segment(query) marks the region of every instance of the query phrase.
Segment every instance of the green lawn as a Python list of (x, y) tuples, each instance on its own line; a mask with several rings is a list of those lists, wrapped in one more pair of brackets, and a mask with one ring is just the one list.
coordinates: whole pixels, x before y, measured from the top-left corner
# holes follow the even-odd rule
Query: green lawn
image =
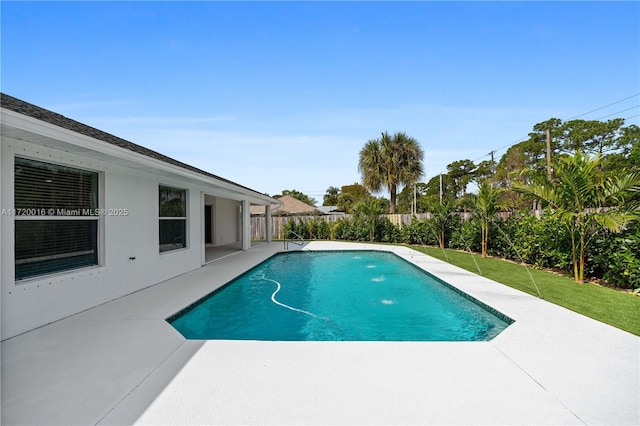
[[(640, 298), (630, 293), (615, 290), (588, 283), (584, 284), (577, 284), (571, 278), (540, 270), (528, 268), (543, 298), (548, 301), (640, 336)], [(449, 263), (478, 274), (478, 266), (483, 276), (527, 293), (537, 296), (537, 291), (526, 269), (523, 265), (493, 258), (482, 258), (478, 255), (452, 250), (445, 250)], [(425, 253), (440, 260), (447, 261), (441, 248), (412, 245), (411, 248)]]

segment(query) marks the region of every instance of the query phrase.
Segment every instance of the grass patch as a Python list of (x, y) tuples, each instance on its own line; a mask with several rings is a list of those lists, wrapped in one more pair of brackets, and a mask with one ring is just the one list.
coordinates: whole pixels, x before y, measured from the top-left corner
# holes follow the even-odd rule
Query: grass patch
[[(589, 283), (578, 284), (571, 278), (540, 270), (528, 268), (544, 300), (640, 336), (640, 297), (627, 292), (619, 291)], [(523, 265), (495, 258), (482, 258), (478, 255), (447, 249), (446, 254), (449, 263), (477, 274), (479, 266), (482, 276), (538, 297), (536, 289)], [(441, 248), (412, 245), (410, 247), (440, 260), (447, 261)]]

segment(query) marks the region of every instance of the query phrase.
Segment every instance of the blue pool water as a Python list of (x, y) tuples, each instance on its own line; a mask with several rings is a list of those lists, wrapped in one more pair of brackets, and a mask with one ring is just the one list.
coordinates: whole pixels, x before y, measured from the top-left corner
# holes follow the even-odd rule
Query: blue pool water
[(392, 253), (373, 251), (314, 251), (282, 253), (274, 256), (228, 284), (167, 320), (187, 339), (202, 339), (314, 341), (485, 341), (493, 338), (510, 324), (509, 319), (497, 313), (492, 313), (464, 295)]

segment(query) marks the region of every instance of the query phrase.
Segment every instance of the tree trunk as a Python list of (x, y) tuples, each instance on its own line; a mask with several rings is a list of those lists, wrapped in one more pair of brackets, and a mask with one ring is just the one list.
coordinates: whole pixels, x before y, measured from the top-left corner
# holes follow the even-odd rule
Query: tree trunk
[(397, 186), (393, 185), (389, 188), (390, 190), (390, 214), (395, 214), (396, 210), (396, 187)]
[(573, 264), (574, 278), (575, 282), (580, 283), (578, 264), (577, 254), (577, 250), (575, 240), (575, 235), (573, 232), (571, 235), (572, 257)]
[(581, 235), (580, 247), (579, 264), (579, 276), (577, 282), (581, 284), (584, 284), (584, 266), (585, 262), (584, 260), (585, 252), (584, 241)]
[(481, 230), (482, 241), (481, 244), (482, 257), (485, 258), (487, 257), (487, 247), (488, 227), (487, 225), (483, 223)]

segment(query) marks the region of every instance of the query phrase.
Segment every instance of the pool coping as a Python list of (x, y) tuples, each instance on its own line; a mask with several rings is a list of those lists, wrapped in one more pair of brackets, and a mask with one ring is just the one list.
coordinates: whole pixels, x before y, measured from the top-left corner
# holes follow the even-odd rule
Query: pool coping
[(388, 250), (516, 321), (489, 342), (313, 342), (187, 341), (163, 319), (283, 249), (279, 243), (269, 244), (216, 261), (197, 270), (2, 343), (2, 424), (463, 424), (640, 424), (640, 338), (420, 253), (407, 247), (334, 242), (309, 242), (301, 250)]
[[(498, 319), (506, 324), (505, 328), (512, 324), (514, 320), (506, 315), (455, 286), (450, 284), (421, 267), (409, 261), (402, 256), (397, 254), (392, 250), (384, 250), (357, 249), (341, 248), (326, 250), (305, 249), (285, 251), (274, 254), (265, 261), (270, 260), (277, 256), (281, 256), (294, 253), (315, 252), (325, 253), (332, 252), (344, 253), (373, 252), (385, 252), (394, 255), (404, 264), (421, 272), (435, 282), (465, 299)], [(171, 325), (177, 319), (188, 313), (206, 301), (217, 293), (253, 271), (261, 265), (261, 264), (250, 269), (237, 277), (233, 280), (213, 290), (164, 319)], [(430, 341), (435, 342), (440, 341), (444, 342), (465, 341), (490, 341), (502, 332), (502, 330), (490, 338), (482, 340), (448, 339), (438, 339), (432, 340), (416, 339), (404, 340), (400, 339), (396, 340), (384, 339), (380, 341)], [(274, 339), (264, 339), (266, 338), (255, 339), (238, 338), (232, 340), (247, 340), (270, 341)], [(184, 336), (188, 339), (195, 340), (207, 340), (206, 338), (199, 339), (194, 337), (188, 337)], [(357, 341), (377, 341), (374, 339), (358, 339)], [(288, 339), (285, 341), (302, 341), (299, 339)], [(208, 340), (226, 340), (222, 337)], [(342, 341), (341, 339), (331, 340), (320, 340), (323, 341)]]

